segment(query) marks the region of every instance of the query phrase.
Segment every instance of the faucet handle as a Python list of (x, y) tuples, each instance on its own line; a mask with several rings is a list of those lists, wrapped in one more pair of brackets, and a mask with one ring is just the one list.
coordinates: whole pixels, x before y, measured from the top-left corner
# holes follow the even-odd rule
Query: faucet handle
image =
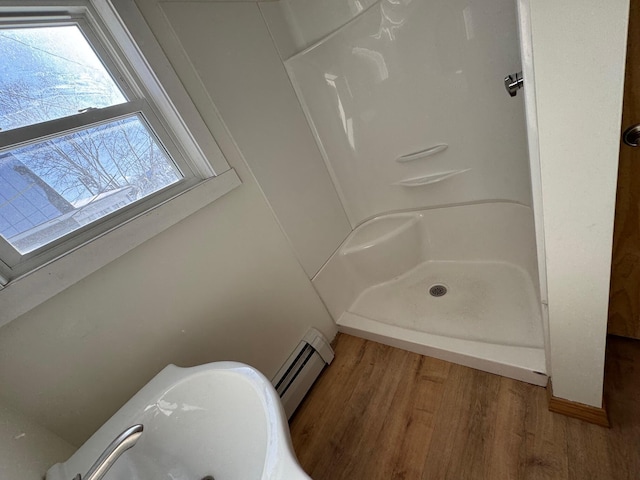
[(523, 88), (524, 82), (523, 75), (522, 77), (522, 72), (518, 72), (509, 75), (504, 78), (504, 82), (505, 88), (511, 97), (515, 97), (519, 89)]
[(100, 480), (107, 472), (120, 455), (130, 448), (133, 447), (143, 432), (143, 424), (137, 424), (128, 428), (116, 437), (96, 461), (83, 478), (79, 473), (72, 480)]

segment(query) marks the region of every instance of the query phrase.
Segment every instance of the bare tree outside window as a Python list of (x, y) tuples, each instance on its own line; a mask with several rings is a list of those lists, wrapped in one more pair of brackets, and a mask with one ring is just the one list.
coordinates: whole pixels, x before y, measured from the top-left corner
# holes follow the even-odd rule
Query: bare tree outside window
[[(21, 215), (28, 216), (29, 187), (24, 187), (22, 192), (9, 196), (0, 194), (0, 234), (5, 235), (5, 231), (20, 232), (6, 239), (12, 243), (25, 245), (20, 251), (28, 251), (50, 242), (47, 232), (56, 230), (53, 239), (176, 182), (183, 177), (140, 113), (128, 115), (13, 149), (8, 151), (19, 163), (21, 168), (38, 177), (74, 207), (74, 211), (58, 217), (68, 226), (61, 230), (48, 219), (38, 231), (38, 241), (25, 242), (24, 237), (36, 238), (33, 225), (23, 222)], [(4, 131), (36, 124), (126, 102), (126, 97), (107, 71), (77, 26), (53, 26), (49, 27), (0, 29), (0, 129)], [(88, 207), (93, 204), (91, 214), (87, 214)], [(101, 203), (103, 210), (95, 207)]]

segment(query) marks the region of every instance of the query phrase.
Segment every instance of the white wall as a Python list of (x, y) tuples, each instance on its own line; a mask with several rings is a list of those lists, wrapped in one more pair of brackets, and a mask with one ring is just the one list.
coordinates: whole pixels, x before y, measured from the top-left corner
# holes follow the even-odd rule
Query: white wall
[(378, 0), (326, 0), (322, 1), (310, 0), (279, 0), (275, 2), (261, 2), (260, 7), (270, 28), (281, 19), (288, 24), (288, 36), (274, 36), (284, 60), (295, 53), (303, 50), (320, 40), (328, 34), (336, 30), (375, 4)]
[(538, 118), (542, 192), (548, 283), (548, 302), (552, 379), (555, 396), (594, 406), (601, 406), (614, 212), (629, 0), (571, 0), (560, 2), (552, 0), (532, 0), (530, 4)]
[[(257, 4), (252, 2), (162, 2), (160, 6), (167, 22), (158, 19), (154, 24), (156, 32), (172, 30), (207, 89), (274, 211), (309, 277), (313, 276), (351, 231), (350, 225), (275, 46)], [(141, 0), (140, 4), (149, 8), (153, 2)]]
[(75, 448), (57, 436), (36, 423), (22, 414), (0, 403), (0, 479), (41, 480), (44, 476), (47, 470), (52, 464), (64, 461), (73, 454)]
[(189, 58), (162, 23), (156, 24), (154, 15), (162, 16), (154, 0), (143, 7), (151, 26), (229, 162), (243, 181), (243, 185), (0, 329), (0, 399), (8, 405), (19, 406), (21, 411), (70, 443), (79, 445), (152, 376), (169, 363), (187, 366), (223, 359), (247, 362), (272, 377), (311, 325), (332, 339), (337, 329), (318, 297), (233, 140), (221, 122), (212, 103), (211, 78), (198, 77)]

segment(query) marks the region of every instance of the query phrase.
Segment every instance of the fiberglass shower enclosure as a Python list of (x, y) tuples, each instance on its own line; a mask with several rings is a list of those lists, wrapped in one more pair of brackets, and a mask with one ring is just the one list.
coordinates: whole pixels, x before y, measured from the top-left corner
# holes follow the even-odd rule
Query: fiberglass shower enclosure
[(546, 384), (544, 347), (523, 96), (511, 97), (505, 90), (503, 78), (521, 69), (516, 3), (512, 0), (396, 0), (335, 2), (335, 9), (298, 1), (281, 0), (298, 51), (284, 62), (354, 231), (312, 281), (342, 331), (538, 384)]

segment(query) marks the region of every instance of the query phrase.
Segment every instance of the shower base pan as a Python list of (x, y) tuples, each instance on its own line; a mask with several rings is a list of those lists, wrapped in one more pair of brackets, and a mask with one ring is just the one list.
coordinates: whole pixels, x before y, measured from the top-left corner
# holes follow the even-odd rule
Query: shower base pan
[(538, 296), (533, 279), (537, 277), (531, 212), (528, 207), (506, 203), (494, 203), (443, 208), (378, 217), (358, 227), (314, 279), (314, 283), (342, 332), (493, 373), (539, 385), (546, 385), (544, 338)]

